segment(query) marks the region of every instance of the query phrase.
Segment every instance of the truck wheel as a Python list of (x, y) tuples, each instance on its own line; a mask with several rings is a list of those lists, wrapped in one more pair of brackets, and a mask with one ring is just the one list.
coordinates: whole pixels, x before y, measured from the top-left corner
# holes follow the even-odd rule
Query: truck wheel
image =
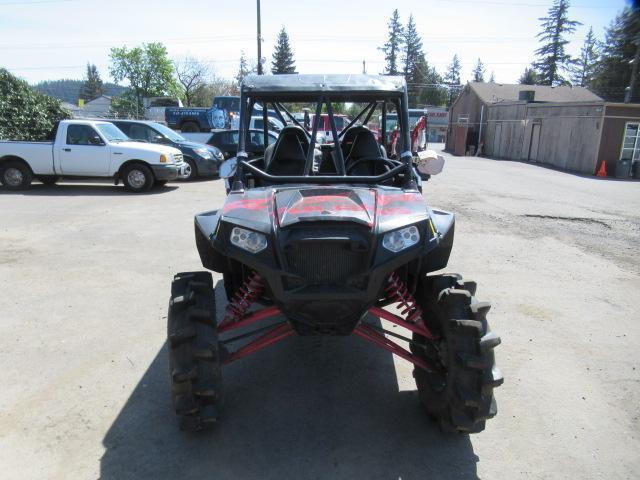
[(170, 377), (173, 405), (178, 418), (180, 429), (187, 431), (196, 431), (212, 426), (217, 420), (222, 401), (222, 382), (218, 343), (214, 293), (212, 275), (208, 272), (177, 273), (172, 284), (168, 315), (168, 336)]
[(448, 432), (477, 433), (485, 429), (485, 420), (492, 418), (498, 412), (492, 390), (503, 383), (503, 376), (495, 364), (493, 348), (500, 344), (500, 338), (490, 331), (486, 318), (491, 304), (477, 302), (474, 296), (476, 286), (475, 282), (463, 282), (459, 275), (437, 275), (423, 278), (416, 291), (416, 299), (423, 311), (423, 318), (432, 332), (440, 336), (440, 340), (431, 341), (420, 335), (414, 334), (411, 349), (415, 355), (438, 367), (437, 371), (431, 372), (415, 367), (414, 376), (421, 402), (430, 416), (439, 422), (441, 429)]
[(126, 166), (122, 173), (122, 178), (125, 188), (129, 191), (137, 193), (145, 192), (151, 189), (154, 183), (154, 177), (149, 167), (139, 163), (137, 163)]
[(189, 175), (183, 178), (183, 180), (187, 181), (191, 181), (196, 179), (198, 175), (197, 174), (197, 167), (194, 161), (190, 158), (185, 158), (184, 160), (187, 164), (188, 166), (186, 172)]
[(181, 125), (181, 132), (188, 133), (196, 133), (200, 132), (200, 129), (197, 123), (193, 122), (186, 122)]
[(49, 186), (55, 185), (58, 180), (58, 176), (41, 176), (37, 179), (43, 184)]
[(28, 188), (33, 179), (33, 175), (29, 167), (24, 162), (18, 161), (9, 161), (0, 165), (0, 180), (5, 187), (10, 190), (20, 190)]

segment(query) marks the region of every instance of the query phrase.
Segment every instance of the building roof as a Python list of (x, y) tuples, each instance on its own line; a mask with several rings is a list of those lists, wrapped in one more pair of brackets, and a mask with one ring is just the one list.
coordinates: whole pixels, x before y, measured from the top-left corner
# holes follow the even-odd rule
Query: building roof
[(257, 95), (261, 96), (268, 95), (303, 96), (329, 94), (333, 96), (346, 96), (350, 94), (365, 94), (398, 96), (402, 95), (406, 88), (406, 83), (403, 77), (397, 76), (389, 76), (357, 74), (352, 75), (338, 74), (323, 75), (319, 74), (284, 74), (280, 75), (252, 75), (245, 78), (241, 89), (253, 96)]
[(603, 99), (584, 87), (560, 86), (555, 87), (540, 85), (505, 84), (477, 82), (473, 82), (468, 85), (478, 96), (485, 103), (495, 103), (505, 101), (518, 101), (520, 91), (534, 91), (534, 102), (573, 102), (596, 101), (603, 101)]

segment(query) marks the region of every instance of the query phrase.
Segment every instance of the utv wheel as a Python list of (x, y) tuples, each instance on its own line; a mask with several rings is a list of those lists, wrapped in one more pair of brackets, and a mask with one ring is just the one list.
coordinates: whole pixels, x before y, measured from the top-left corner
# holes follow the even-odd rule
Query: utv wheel
[(125, 188), (129, 191), (136, 193), (146, 192), (151, 189), (154, 183), (154, 177), (150, 168), (142, 164), (137, 163), (128, 166), (123, 170), (122, 177)]
[(412, 352), (429, 363), (438, 366), (438, 372), (431, 372), (418, 368), (413, 370), (421, 402), (431, 417), (438, 421), (442, 430), (450, 432), (475, 433), (484, 430), (486, 420), (492, 418), (498, 412), (492, 390), (503, 383), (502, 374), (495, 365), (493, 348), (500, 344), (500, 338), (490, 331), (486, 318), (491, 304), (478, 302), (474, 298), (476, 282), (464, 282), (458, 275), (438, 275), (423, 278), (416, 292), (416, 299), (423, 311), (423, 318), (432, 332), (440, 336), (440, 340), (430, 341), (421, 335), (413, 334), (414, 343), (411, 347)]
[(28, 188), (33, 179), (33, 175), (27, 165), (21, 161), (9, 161), (0, 165), (0, 180), (5, 187), (10, 190), (20, 190)]
[(222, 385), (215, 312), (215, 298), (211, 274), (207, 272), (195, 272), (176, 275), (172, 284), (168, 315), (168, 337), (170, 377), (173, 405), (178, 418), (180, 429), (188, 431), (196, 431), (209, 427), (217, 421), (222, 399)]

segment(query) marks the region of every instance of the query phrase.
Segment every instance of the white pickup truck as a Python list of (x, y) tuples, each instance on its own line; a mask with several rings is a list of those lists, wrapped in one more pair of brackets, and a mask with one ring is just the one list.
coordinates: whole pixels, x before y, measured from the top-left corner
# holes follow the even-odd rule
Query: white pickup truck
[(0, 181), (7, 189), (27, 189), (34, 177), (46, 184), (54, 184), (60, 177), (79, 178), (102, 178), (114, 181), (116, 185), (121, 180), (127, 190), (134, 192), (144, 192), (156, 185), (162, 185), (171, 180), (186, 176), (186, 164), (180, 151), (172, 147), (131, 141), (124, 133), (111, 123), (102, 121), (76, 120), (64, 120), (59, 123), (54, 131), (54, 142), (8, 142), (0, 141)]

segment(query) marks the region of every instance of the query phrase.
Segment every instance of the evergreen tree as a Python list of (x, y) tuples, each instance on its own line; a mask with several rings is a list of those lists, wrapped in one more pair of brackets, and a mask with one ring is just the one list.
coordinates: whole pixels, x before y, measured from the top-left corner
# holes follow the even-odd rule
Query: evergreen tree
[(493, 70), (490, 75), (489, 82), (490, 83), (495, 83), (495, 73)]
[[(605, 32), (605, 40), (601, 47), (601, 55), (596, 67), (590, 87), (599, 95), (609, 101), (623, 101), (625, 96), (625, 89), (629, 86), (633, 64), (637, 54), (640, 36), (640, 23), (639, 18), (640, 12), (627, 6), (615, 19)], [(634, 94), (631, 101), (640, 101), (640, 89), (637, 80), (634, 86)]]
[(241, 86), (243, 81), (245, 77), (251, 73), (248, 62), (245, 56), (244, 51), (241, 51), (241, 54), (239, 62), (239, 69), (236, 75), (235, 79), (239, 87)]
[(566, 35), (573, 33), (580, 22), (570, 20), (568, 16), (569, 0), (555, 0), (546, 17), (540, 18), (542, 30), (537, 36), (542, 44), (535, 52), (538, 58), (534, 65), (538, 73), (540, 84), (545, 85), (560, 85), (566, 83), (561, 73), (572, 66), (572, 57), (565, 52), (565, 47), (568, 43)]
[(484, 82), (484, 77), (485, 69), (484, 65), (478, 57), (477, 62), (477, 63), (472, 72), (474, 82)]
[(97, 69), (96, 65), (87, 63), (86, 77), (83, 84), (80, 89), (79, 98), (83, 99), (86, 103), (97, 98), (104, 94), (104, 86)]
[(273, 54), (272, 67), (272, 74), (285, 74), (296, 73), (295, 64), (292, 50), (290, 44), (288, 35), (284, 26), (283, 26), (277, 37), (276, 43)]
[(454, 54), (451, 65), (450, 63), (444, 77), (444, 83), (448, 85), (449, 91), (448, 105), (451, 105), (460, 92), (461, 88), (460, 83), (461, 83), (460, 76), (461, 66), (460, 61), (457, 55), (458, 54)]
[(593, 28), (591, 26), (590, 28), (581, 50), (580, 57), (575, 60), (571, 73), (572, 84), (584, 87), (589, 86), (592, 82), (599, 55), (597, 41), (593, 32)]
[(378, 49), (384, 52), (386, 65), (384, 73), (390, 75), (396, 75), (400, 73), (399, 57), (404, 41), (404, 30), (400, 20), (398, 10), (395, 9), (389, 22), (388, 27), (388, 39), (384, 46)]
[(538, 84), (538, 76), (536, 71), (532, 68), (525, 68), (525, 69), (518, 82), (519, 84), (530, 85), (534, 85)]
[(421, 65), (424, 55), (422, 48), (423, 44), (420, 36), (417, 31), (416, 25), (411, 14), (409, 20), (405, 29), (403, 41), (404, 47), (403, 58), (403, 73), (408, 84), (416, 84), (420, 82), (421, 68), (424, 65)]

